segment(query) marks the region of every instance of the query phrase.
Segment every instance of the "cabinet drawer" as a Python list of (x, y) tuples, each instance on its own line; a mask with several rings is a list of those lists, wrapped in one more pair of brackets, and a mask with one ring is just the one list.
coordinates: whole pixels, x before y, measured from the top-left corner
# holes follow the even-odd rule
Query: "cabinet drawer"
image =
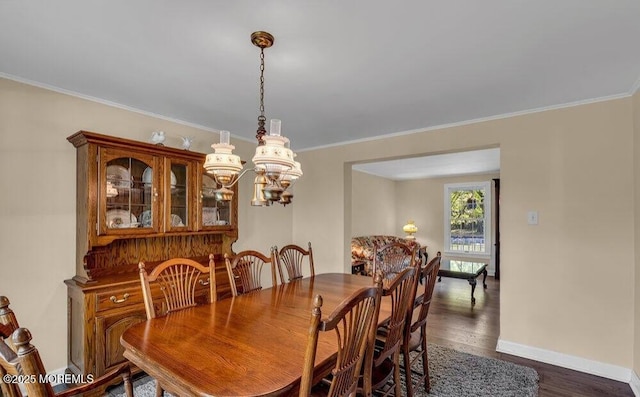
[(139, 285), (138, 287), (108, 291), (96, 294), (96, 312), (118, 308), (127, 307), (134, 305), (143, 305), (144, 303), (142, 289)]

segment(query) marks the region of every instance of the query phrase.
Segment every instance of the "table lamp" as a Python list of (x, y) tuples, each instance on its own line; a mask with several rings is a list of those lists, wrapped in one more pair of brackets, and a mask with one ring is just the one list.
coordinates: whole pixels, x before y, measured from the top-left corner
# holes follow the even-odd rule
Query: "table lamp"
[(412, 235), (418, 231), (418, 229), (413, 220), (409, 220), (408, 223), (403, 226), (403, 231), (408, 234), (407, 235), (404, 239), (411, 240), (415, 240), (415, 236)]

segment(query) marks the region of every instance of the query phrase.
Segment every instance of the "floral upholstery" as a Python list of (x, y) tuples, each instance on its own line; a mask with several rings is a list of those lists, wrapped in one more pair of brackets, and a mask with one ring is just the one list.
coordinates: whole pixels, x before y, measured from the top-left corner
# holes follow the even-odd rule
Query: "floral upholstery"
[(373, 266), (373, 260), (375, 248), (376, 246), (381, 247), (390, 243), (399, 242), (409, 245), (412, 249), (416, 245), (419, 249), (419, 244), (414, 240), (408, 240), (403, 237), (383, 235), (370, 235), (366, 236), (353, 237), (351, 240), (351, 258), (352, 266), (358, 262), (364, 262), (365, 274), (371, 274)]

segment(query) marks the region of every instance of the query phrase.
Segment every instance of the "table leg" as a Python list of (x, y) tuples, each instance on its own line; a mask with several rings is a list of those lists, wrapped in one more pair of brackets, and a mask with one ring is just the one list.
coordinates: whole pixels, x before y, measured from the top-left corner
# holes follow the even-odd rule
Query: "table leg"
[(476, 279), (474, 278), (472, 278), (468, 280), (468, 281), (471, 286), (471, 298), (472, 304), (475, 304), (475, 300), (474, 293), (476, 286)]
[(483, 286), (485, 290), (487, 287), (486, 281), (487, 275), (488, 271), (487, 273), (486, 267), (485, 270), (483, 272)]

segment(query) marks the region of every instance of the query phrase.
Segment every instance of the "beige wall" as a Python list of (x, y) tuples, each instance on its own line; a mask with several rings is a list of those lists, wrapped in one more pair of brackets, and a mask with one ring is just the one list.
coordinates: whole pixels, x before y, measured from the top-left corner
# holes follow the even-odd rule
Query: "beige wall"
[(488, 182), (492, 183), (492, 179), (500, 177), (498, 173), (467, 175), (455, 177), (431, 178), (397, 182), (397, 215), (400, 220), (405, 220), (413, 219), (418, 227), (418, 231), (415, 235), (417, 241), (426, 246), (430, 259), (439, 251), (444, 252), (444, 185), (452, 183), (475, 182)]
[[(502, 214), (501, 339), (630, 368), (633, 364), (634, 327), (640, 317), (633, 300), (640, 281), (634, 281), (634, 228), (637, 223), (624, 208), (634, 208), (633, 192), (634, 164), (632, 98), (628, 98), (362, 143), (299, 153), (305, 174), (295, 187), (294, 205), (284, 208), (249, 208), (252, 178), (248, 174), (240, 183), (240, 238), (234, 249), (254, 248), (265, 251), (273, 244), (313, 242), (317, 273), (348, 270), (348, 238), (351, 234), (352, 203), (351, 163), (401, 156), (429, 154), (500, 146), (501, 150)], [(196, 136), (193, 150), (207, 153), (217, 134), (2, 79), (0, 79), (0, 153), (2, 196), (0, 234), (0, 272), (0, 293), (9, 296), (22, 324), (32, 330), (48, 369), (57, 369), (66, 366), (66, 290), (62, 280), (73, 276), (75, 233), (75, 149), (65, 138), (81, 129), (146, 141), (153, 130), (162, 129), (169, 135), (167, 145), (178, 145), (180, 135)], [(243, 159), (250, 160), (254, 144), (235, 142)], [(539, 210), (540, 225), (526, 225), (526, 210)], [(636, 94), (636, 118), (639, 108)]]
[[(179, 147), (181, 136), (195, 136), (193, 151), (210, 152), (210, 144), (218, 140), (218, 134), (69, 96), (0, 78), (0, 170), (0, 184), (3, 188), (0, 209), (0, 253), (0, 295), (8, 296), (22, 326), (29, 328), (34, 333), (34, 342), (41, 352), (46, 367), (50, 370), (66, 367), (66, 314), (66, 290), (63, 280), (73, 277), (75, 269), (75, 184), (76, 150), (65, 138), (81, 129), (138, 140), (147, 141), (152, 131), (158, 129), (164, 130), (168, 136), (165, 145)], [(239, 240), (234, 246), (235, 251), (251, 248), (267, 252), (272, 244), (282, 245), (291, 241), (292, 207), (247, 208), (251, 197), (252, 179), (250, 173), (240, 182), (239, 221)], [(234, 141), (242, 158), (249, 161), (255, 145), (242, 141)]]
[(352, 236), (375, 235), (394, 235), (403, 236), (402, 225), (396, 215), (396, 182), (392, 180), (357, 171), (352, 171), (352, 203), (357, 204), (352, 206)]
[[(293, 213), (293, 232), (332, 248), (317, 251), (316, 266), (319, 272), (345, 270), (348, 256), (349, 221), (353, 211), (351, 203), (351, 163), (402, 156), (449, 152), (490, 147), (501, 147), (501, 223), (502, 245), (501, 290), (501, 340), (630, 368), (633, 362), (634, 292), (634, 220), (624, 208), (633, 208), (633, 134), (631, 98), (615, 100), (466, 125), (439, 130), (300, 153), (300, 159), (305, 168), (305, 181), (297, 186), (298, 200)], [(539, 225), (533, 226), (526, 224), (527, 210), (539, 211)]]

